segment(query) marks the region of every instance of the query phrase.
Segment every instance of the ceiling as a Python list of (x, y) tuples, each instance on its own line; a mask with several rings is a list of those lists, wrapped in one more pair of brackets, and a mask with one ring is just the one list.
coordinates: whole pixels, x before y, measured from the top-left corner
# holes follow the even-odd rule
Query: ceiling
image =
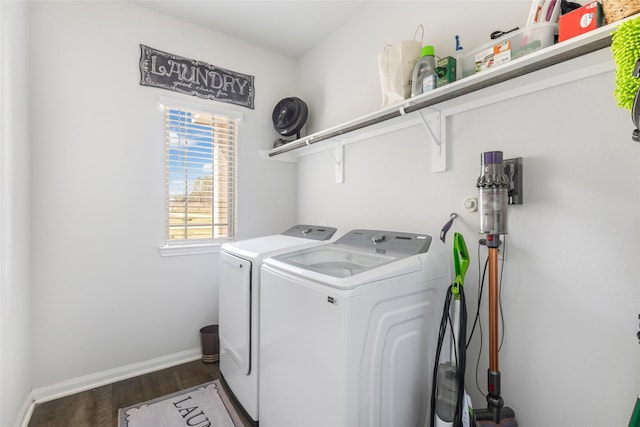
[(370, 1), (333, 0), (162, 0), (130, 0), (138, 5), (206, 28), (226, 35), (297, 59), (335, 29), (359, 9)]

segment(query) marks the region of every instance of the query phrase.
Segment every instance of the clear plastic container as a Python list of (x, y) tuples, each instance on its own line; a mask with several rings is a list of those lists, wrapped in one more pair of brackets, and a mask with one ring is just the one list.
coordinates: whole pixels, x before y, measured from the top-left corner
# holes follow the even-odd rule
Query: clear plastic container
[(557, 33), (558, 25), (554, 23), (539, 23), (527, 27), (507, 34), (500, 38), (496, 39), (477, 48), (465, 53), (460, 59), (458, 67), (462, 72), (462, 77), (466, 77), (528, 54), (537, 50), (553, 45), (555, 41), (555, 36)]
[(480, 233), (495, 234), (508, 234), (507, 220), (508, 212), (507, 208), (508, 204), (508, 189), (506, 188), (479, 188), (480, 204), (479, 210), (480, 226)]

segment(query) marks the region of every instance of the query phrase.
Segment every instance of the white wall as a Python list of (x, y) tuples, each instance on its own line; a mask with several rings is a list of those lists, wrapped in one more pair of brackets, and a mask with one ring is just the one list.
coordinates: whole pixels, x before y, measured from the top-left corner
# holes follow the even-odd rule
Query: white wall
[(28, 72), (28, 51), (27, 26), (28, 18), (26, 4), (18, 2), (0, 2), (0, 91), (0, 403), (0, 426), (12, 426), (20, 411), (24, 412), (23, 403), (31, 387), (30, 316), (29, 249), (30, 220), (29, 197), (29, 161)]
[[(640, 199), (640, 146), (631, 140), (632, 126), (628, 111), (618, 109), (613, 95), (614, 71), (606, 72), (452, 116), (447, 125), (449, 159), (447, 172), (432, 174), (428, 133), (420, 126), (345, 146), (345, 184), (335, 184), (333, 162), (324, 151), (299, 158), (298, 220), (302, 222), (327, 222), (346, 229), (363, 227), (425, 232), (437, 236), (452, 211), (460, 215), (452, 231), (462, 231), (473, 256), (466, 283), (470, 312), (474, 313), (478, 276), (477, 245), (477, 214), (464, 213), (462, 203), (466, 197), (478, 195), (474, 186), (479, 173), (480, 152), (502, 150), (506, 157), (524, 157), (524, 206), (511, 207), (502, 297), (506, 326), (506, 338), (500, 356), (505, 403), (514, 409), (521, 425), (627, 425), (636, 394), (640, 389), (640, 349), (637, 340), (640, 263), (638, 250)], [(311, 104), (316, 106), (313, 131), (376, 110), (380, 99), (375, 56), (385, 42), (409, 37), (417, 23), (423, 23), (436, 40), (436, 51), (459, 30), (481, 26), (484, 33), (523, 24), (530, 2), (457, 2), (454, 8), (451, 2), (375, 2), (300, 60), (301, 76), (315, 84), (304, 87)], [(572, 67), (579, 70), (598, 62), (612, 65), (608, 49), (577, 60), (481, 92), (478, 98), (566, 73)], [(469, 388), (476, 408), (487, 405), (475, 386), (475, 365), (480, 347), (476, 338), (467, 356)], [(478, 382), (485, 390), (488, 340), (485, 335)], [(463, 45), (474, 48), (474, 39), (465, 35)], [(393, 24), (382, 25), (392, 15)], [(482, 263), (487, 249), (481, 248)]]
[(239, 146), (239, 233), (241, 238), (280, 232), (295, 220), (295, 166), (263, 160), (257, 149), (270, 147), (275, 136), (271, 122), (271, 111), (278, 100), (290, 94), (290, 82), (295, 80), (296, 62), (289, 59), (125, 2), (40, 2), (31, 3), (31, 90), (32, 170), (33, 372), (32, 386), (38, 388), (127, 365), (190, 350), (199, 352), (199, 327), (217, 322), (217, 254), (170, 257), (160, 257), (158, 249), (163, 243), (163, 144), (162, 114), (157, 102), (162, 95), (198, 102), (197, 98), (139, 85), (140, 44), (255, 76), (255, 110), (220, 103), (220, 107), (240, 109), (245, 117), (241, 124)]

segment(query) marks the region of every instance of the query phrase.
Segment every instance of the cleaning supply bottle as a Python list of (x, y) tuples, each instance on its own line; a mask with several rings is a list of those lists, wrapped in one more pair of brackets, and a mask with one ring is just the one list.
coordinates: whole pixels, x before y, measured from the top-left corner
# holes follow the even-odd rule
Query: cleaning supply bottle
[(437, 76), (436, 71), (436, 66), (434, 54), (434, 47), (430, 45), (422, 47), (421, 57), (415, 65), (412, 77), (412, 87), (411, 96), (415, 96), (433, 89), (435, 89)]
[(463, 48), (460, 43), (459, 35), (455, 35), (455, 48), (456, 70), (456, 81), (461, 79), (464, 77), (463, 74), (462, 60), (463, 56)]

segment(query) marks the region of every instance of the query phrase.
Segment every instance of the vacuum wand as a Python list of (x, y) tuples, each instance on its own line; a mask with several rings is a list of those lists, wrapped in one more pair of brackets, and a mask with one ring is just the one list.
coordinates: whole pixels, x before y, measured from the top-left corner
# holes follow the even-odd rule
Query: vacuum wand
[(503, 153), (499, 151), (481, 153), (482, 172), (477, 181), (477, 186), (479, 190), (479, 199), (480, 233), (487, 233), (489, 279), (489, 358), (487, 408), (474, 411), (478, 425), (483, 426), (490, 426), (517, 427), (514, 411), (505, 406), (501, 393), (498, 349), (499, 333), (499, 304), (498, 259), (501, 234), (507, 234), (507, 216), (508, 194), (510, 180), (505, 171), (503, 160)]
[[(510, 423), (503, 423), (503, 419), (506, 415), (509, 419), (514, 416), (513, 411), (508, 408), (504, 408), (504, 402), (501, 396), (501, 387), (499, 365), (499, 331), (498, 327), (499, 301), (498, 270), (498, 260), (500, 240), (498, 235), (488, 235), (487, 242), (489, 255), (489, 367), (487, 375), (488, 388), (487, 401), (489, 413), (485, 413), (485, 418), (489, 418), (490, 424), (480, 422), (480, 425), (516, 426), (518, 424)], [(479, 416), (483, 416), (481, 412)]]
[(489, 370), (496, 372), (499, 368), (498, 343), (498, 310), (499, 306), (498, 295), (499, 295), (497, 274), (498, 268), (498, 247), (489, 247), (489, 306), (490, 320), (489, 318), (490, 327), (489, 334), (490, 356)]

